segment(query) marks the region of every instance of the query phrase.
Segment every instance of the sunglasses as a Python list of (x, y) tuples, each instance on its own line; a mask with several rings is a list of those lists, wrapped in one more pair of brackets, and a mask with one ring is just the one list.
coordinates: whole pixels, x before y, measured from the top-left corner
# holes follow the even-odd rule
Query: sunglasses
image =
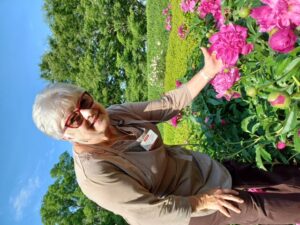
[(79, 128), (82, 124), (84, 120), (84, 118), (80, 111), (82, 109), (89, 109), (93, 106), (94, 102), (93, 98), (88, 92), (84, 92), (80, 97), (78, 100), (77, 105), (75, 109), (67, 118), (65, 124), (64, 131), (68, 128)]

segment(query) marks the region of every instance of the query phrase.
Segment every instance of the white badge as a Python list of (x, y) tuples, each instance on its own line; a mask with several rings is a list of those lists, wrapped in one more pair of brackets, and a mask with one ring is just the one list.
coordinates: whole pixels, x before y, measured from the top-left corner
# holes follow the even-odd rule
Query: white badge
[(141, 145), (144, 149), (148, 151), (150, 150), (152, 146), (155, 142), (158, 136), (155, 132), (150, 129), (144, 137), (142, 138)]

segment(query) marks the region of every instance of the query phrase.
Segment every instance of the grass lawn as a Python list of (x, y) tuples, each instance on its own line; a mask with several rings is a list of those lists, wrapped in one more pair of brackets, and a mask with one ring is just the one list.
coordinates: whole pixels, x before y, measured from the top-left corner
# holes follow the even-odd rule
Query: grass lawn
[[(148, 82), (148, 99), (155, 99), (160, 97), (162, 93), (175, 88), (175, 81), (181, 78), (185, 75), (187, 68), (187, 60), (190, 54), (196, 46), (189, 38), (182, 40), (178, 35), (178, 28), (184, 21), (183, 13), (180, 8), (180, 0), (175, 0), (169, 1), (163, 0), (157, 1), (151, 0), (147, 2), (147, 60)], [(190, 134), (189, 125), (184, 121), (179, 123), (177, 128), (172, 127), (169, 123), (165, 123), (158, 125), (166, 144), (185, 144)], [(162, 14), (162, 10), (166, 8), (170, 2), (171, 6), (172, 24), (171, 32), (165, 29), (165, 24), (166, 16)]]
[(165, 17), (162, 13), (162, 10), (168, 6), (169, 0), (161, 0), (159, 1), (155, 0), (147, 1), (146, 13), (147, 15), (147, 63), (148, 85), (148, 99), (150, 100), (158, 98), (164, 91), (165, 62), (166, 54), (168, 46), (168, 42), (169, 34), (164, 27), (165, 21)]
[[(164, 83), (164, 87), (165, 91), (171, 90), (175, 88), (175, 80), (179, 79), (185, 75), (187, 68), (187, 60), (189, 56), (193, 50), (196, 46), (189, 38), (182, 40), (178, 35), (178, 27), (184, 22), (184, 18), (183, 13), (180, 8), (180, 0), (171, 0), (172, 16), (172, 29), (170, 33), (166, 58), (166, 66)], [(175, 128), (170, 125), (166, 123), (163, 125), (164, 135), (164, 140), (166, 144), (181, 144), (186, 142), (190, 133), (187, 123), (183, 121)]]

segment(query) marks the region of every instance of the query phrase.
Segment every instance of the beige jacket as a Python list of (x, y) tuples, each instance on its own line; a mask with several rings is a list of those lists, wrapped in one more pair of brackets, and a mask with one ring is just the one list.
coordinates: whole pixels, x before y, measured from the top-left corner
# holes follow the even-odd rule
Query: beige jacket
[[(88, 149), (94, 151), (90, 153), (86, 152), (78, 154), (74, 151), (75, 170), (79, 186), (85, 195), (100, 206), (122, 216), (132, 225), (188, 225), (191, 216), (202, 216), (213, 213), (214, 211), (203, 211), (191, 214), (191, 207), (187, 199), (188, 196), (205, 192), (216, 187), (231, 188), (231, 177), (229, 173), (222, 165), (203, 154), (186, 150), (179, 146), (168, 146), (164, 145), (159, 131), (156, 124), (170, 119), (192, 101), (191, 96), (186, 86), (184, 85), (178, 89), (168, 92), (161, 99), (154, 101), (116, 105), (107, 108), (112, 124), (123, 133), (130, 133), (136, 135), (136, 140), (124, 140), (115, 142), (110, 148), (94, 145), (75, 145), (74, 149)], [(140, 145), (140, 141), (145, 135), (149, 129), (153, 130), (159, 137), (149, 151), (144, 150)]]

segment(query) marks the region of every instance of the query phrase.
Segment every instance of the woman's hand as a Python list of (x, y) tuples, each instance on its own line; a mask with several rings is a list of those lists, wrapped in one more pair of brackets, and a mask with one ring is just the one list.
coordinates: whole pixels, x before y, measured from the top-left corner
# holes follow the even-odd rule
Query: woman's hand
[(240, 209), (233, 205), (230, 201), (238, 203), (243, 203), (244, 201), (236, 195), (240, 194), (236, 191), (231, 189), (215, 189), (217, 190), (213, 190), (208, 193), (189, 197), (189, 200), (192, 206), (193, 210), (195, 212), (206, 209), (212, 209), (220, 211), (223, 214), (228, 217), (230, 217), (228, 210), (231, 210), (237, 213), (241, 213)]
[(222, 61), (217, 59), (215, 53), (209, 54), (206, 48), (202, 47), (201, 48), (201, 49), (204, 55), (205, 64), (203, 68), (188, 81), (186, 85), (191, 95), (192, 99), (194, 99), (205, 86), (216, 74), (222, 70), (223, 66), (223, 65)]
[(211, 54), (208, 52), (206, 48), (202, 47), (200, 47), (204, 56), (205, 65), (204, 66), (202, 70), (204, 74), (205, 74), (211, 78), (212, 78), (218, 73), (222, 70), (223, 66), (224, 66), (221, 59), (217, 59), (216, 57), (216, 53), (214, 52)]

